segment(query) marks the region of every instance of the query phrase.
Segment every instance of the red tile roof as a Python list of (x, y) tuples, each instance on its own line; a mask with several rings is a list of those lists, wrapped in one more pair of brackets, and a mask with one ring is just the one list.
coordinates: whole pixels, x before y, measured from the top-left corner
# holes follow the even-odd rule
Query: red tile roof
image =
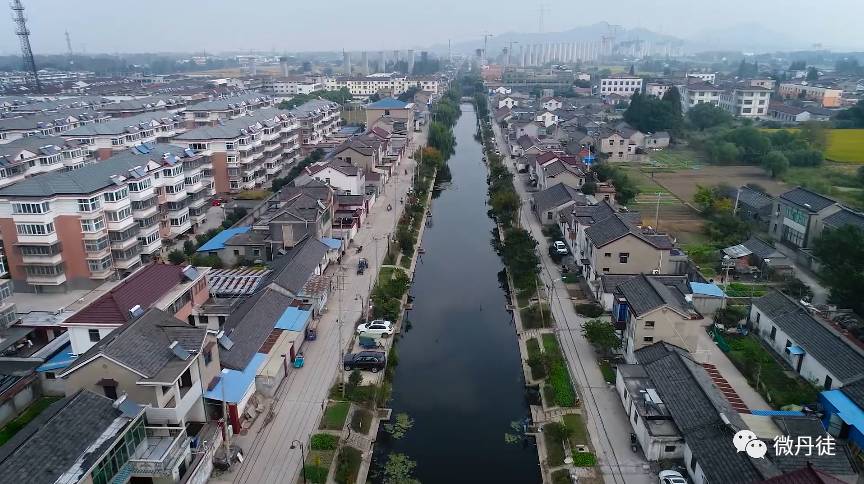
[(129, 309), (139, 304), (145, 310), (183, 281), (182, 266), (154, 263), (139, 270), (107, 293), (101, 296), (76, 314), (64, 321), (63, 325), (121, 325), (130, 319)]

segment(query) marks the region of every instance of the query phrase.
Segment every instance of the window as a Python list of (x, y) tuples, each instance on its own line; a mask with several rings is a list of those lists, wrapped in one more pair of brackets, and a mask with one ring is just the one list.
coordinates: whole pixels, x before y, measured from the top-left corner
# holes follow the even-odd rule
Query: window
[(44, 374), (46, 379), (51, 380), (57, 379), (56, 378), (56, 374), (53, 372), (45, 372)]
[(827, 391), (831, 390), (833, 381), (831, 377), (827, 375), (825, 377), (824, 386), (824, 390)]
[(645, 321), (644, 325), (646, 329), (647, 328), (654, 328), (655, 326), (655, 321)]
[(697, 464), (697, 460), (695, 456), (696, 455), (691, 455), (690, 466), (691, 471), (695, 472), (695, 471)]
[(761, 313), (757, 312), (756, 315), (756, 322), (759, 323), (760, 321)]
[(610, 258), (612, 254), (610, 253), (604, 253), (604, 257), (609, 258)]
[(152, 179), (148, 177), (134, 182), (130, 182), (128, 185), (129, 190), (132, 192), (139, 192), (151, 187), (152, 185)]
[(81, 227), (83, 232), (87, 233), (91, 233), (100, 231), (104, 229), (104, 218), (102, 216), (92, 219), (81, 219), (80, 221)]
[(782, 240), (786, 241), (798, 247), (804, 247), (804, 233), (796, 230), (788, 226), (784, 225), (782, 235)]
[(105, 202), (116, 202), (124, 199), (128, 197), (128, 188), (125, 187), (121, 189), (113, 192), (107, 192), (103, 194), (103, 198)]
[(131, 206), (125, 208), (118, 211), (106, 211), (106, 216), (110, 222), (116, 222), (124, 220), (128, 218), (132, 215), (132, 210)]
[(606, 273), (610, 272), (610, 269), (608, 267), (604, 267), (602, 270), (602, 272)]
[(84, 240), (85, 252), (99, 252), (105, 249), (109, 246), (109, 240), (108, 236), (104, 236), (100, 238), (95, 240)]
[(783, 211), (785, 218), (789, 219), (801, 225), (807, 225), (807, 221), (808, 217), (804, 211), (788, 205), (783, 205)]
[(54, 233), (54, 223), (48, 223), (46, 224), (16, 224), (16, 230), (19, 235), (45, 235), (49, 234)]
[(97, 342), (101, 340), (101, 336), (99, 330), (97, 329), (89, 329), (88, 332), (88, 337), (90, 342)]
[(170, 225), (173, 226), (181, 226), (188, 222), (188, 214), (184, 214), (184, 215), (178, 218), (171, 218), (170, 221)]
[(80, 212), (91, 212), (100, 208), (101, 204), (99, 197), (94, 197), (92, 198), (88, 198), (78, 199), (78, 208)]
[(650, 343), (654, 341), (654, 337), (652, 336), (647, 336), (643, 337), (643, 342), (648, 343)]
[(675, 451), (677, 447), (674, 445), (666, 445), (664, 448), (664, 452), (669, 453), (673, 452)]
[(116, 385), (105, 385), (104, 387), (103, 385), (103, 390), (106, 397), (115, 400), (118, 398)]
[(13, 213), (18, 214), (41, 214), (46, 213), (50, 211), (50, 206), (49, 202), (33, 203), (16, 202), (12, 204), (13, 206)]
[(742, 113), (746, 114), (750, 114), (752, 112), (752, 108), (743, 108), (742, 111)]
[(92, 259), (88, 259), (88, 266), (91, 272), (102, 272), (111, 268), (112, 266), (112, 259), (111, 255), (110, 255), (98, 260)]
[(196, 151), (200, 150), (204, 150), (208, 149), (207, 144), (205, 143), (190, 143), (189, 146), (192, 150), (196, 150)]
[(775, 340), (777, 330), (778, 329), (774, 326), (773, 325), (769, 335), (769, 339), (773, 341)]
[(628, 262), (629, 257), (629, 253), (619, 253), (619, 262), (623, 264)]
[(208, 348), (207, 350), (206, 348), (203, 354), (204, 360), (205, 365), (209, 365), (212, 360), (212, 350)]

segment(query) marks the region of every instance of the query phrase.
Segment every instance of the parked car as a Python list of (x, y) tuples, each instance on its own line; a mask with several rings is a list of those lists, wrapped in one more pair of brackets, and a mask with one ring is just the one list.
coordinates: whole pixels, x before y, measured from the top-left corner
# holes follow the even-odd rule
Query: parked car
[(355, 369), (366, 370), (376, 373), (386, 367), (386, 356), (384, 352), (376, 351), (360, 351), (362, 352), (346, 354), (343, 359), (343, 367), (345, 371), (351, 371)]
[(569, 251), (566, 245), (563, 241), (555, 241), (553, 244), (556, 253), (560, 255), (567, 255)]
[(383, 320), (374, 320), (367, 323), (363, 323), (358, 325), (356, 333), (359, 335), (390, 336), (395, 331), (391, 322)]
[(687, 484), (687, 480), (683, 477), (681, 473), (673, 470), (665, 470), (658, 473), (658, 475), (660, 484)]

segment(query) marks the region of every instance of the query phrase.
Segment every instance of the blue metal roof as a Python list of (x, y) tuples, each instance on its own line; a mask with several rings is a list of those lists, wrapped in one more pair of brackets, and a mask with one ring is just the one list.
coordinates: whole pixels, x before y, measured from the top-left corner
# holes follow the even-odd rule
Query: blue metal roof
[(223, 385), (224, 387), (224, 401), (228, 403), (239, 403), (252, 385), (254, 385), (255, 378), (259, 369), (264, 363), (266, 359), (266, 355), (261, 353), (256, 353), (242, 372), (237, 370), (223, 369), (220, 375), (220, 379), (213, 389), (206, 392), (205, 397), (212, 400), (223, 401)]
[(788, 347), (788, 349), (789, 353), (793, 355), (801, 355), (805, 354), (805, 351), (800, 346), (796, 345), (792, 345)]
[(215, 236), (200, 247), (198, 248), (196, 252), (205, 252), (221, 250), (225, 248), (225, 242), (233, 236), (237, 234), (245, 233), (251, 231), (251, 226), (242, 226), (224, 230)]
[(399, 100), (391, 97), (392, 98), (385, 98), (373, 103), (367, 105), (367, 109), (403, 109), (407, 107), (408, 103)]
[(864, 427), (864, 411), (860, 408), (845, 394), (840, 390), (830, 390), (821, 393), (822, 398), (826, 399), (832, 406), (837, 409), (837, 415), (846, 423), (851, 426), (857, 428), (860, 432)]
[(690, 284), (692, 292), (699, 295), (705, 295), (719, 297), (724, 297), (726, 296), (722, 289), (715, 284), (705, 283), (691, 282)]
[(751, 410), (752, 415), (767, 416), (804, 416), (804, 413), (799, 411), (770, 410), (755, 410)]
[(51, 372), (68, 367), (77, 357), (72, 352), (71, 343), (68, 343), (62, 347), (60, 351), (51, 358), (35, 369), (38, 372)]
[(289, 306), (282, 314), (276, 324), (275, 329), (299, 332), (304, 331), (311, 315), (310, 311), (297, 308), (298, 307)]
[(330, 238), (326, 237), (320, 237), (320, 241), (326, 245), (331, 249), (336, 250), (340, 249), (342, 245), (342, 241), (339, 239)]

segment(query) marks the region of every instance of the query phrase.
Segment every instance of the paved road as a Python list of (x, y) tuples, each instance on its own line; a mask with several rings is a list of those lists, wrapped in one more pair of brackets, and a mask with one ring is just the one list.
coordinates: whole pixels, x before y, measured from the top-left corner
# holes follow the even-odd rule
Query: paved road
[[(549, 289), (548, 294), (561, 346), (565, 354), (571, 375), (578, 387), (582, 400), (583, 413), (605, 482), (619, 484), (656, 482), (656, 477), (646, 470), (647, 462), (641, 454), (634, 454), (630, 447), (629, 435), (632, 430), (621, 402), (614, 388), (607, 385), (602, 377), (594, 350), (581, 333), (581, 325), (586, 319), (576, 314), (566, 289), (560, 280), (559, 266), (550, 259), (545, 249), (546, 245), (539, 221), (530, 208), (530, 196), (525, 188), (524, 176), (516, 173), (514, 184), (519, 195), (523, 201), (520, 216), (521, 223), (540, 244), (538, 249), (541, 259), (541, 279)], [(499, 127), (493, 123), (497, 143), (502, 154), (509, 152)], [(505, 163), (512, 172), (516, 171), (508, 156)]]
[[(376, 277), (386, 251), (386, 236), (393, 231), (396, 220), (396, 210), (389, 212), (385, 209), (388, 203), (398, 207), (398, 199), (406, 194), (416, 163), (409, 159), (398, 166), (398, 175), (390, 180), (384, 192), (372, 209), (364, 226), (355, 238), (355, 244), (364, 246), (363, 254), (356, 254), (352, 248), (348, 250), (341, 267), (333, 265), (328, 271), (343, 275), (341, 305), (338, 292), (330, 295), (327, 312), (322, 316), (318, 326), (318, 340), (304, 345), (305, 367), (299, 370), (292, 370), (280, 388), (274, 406), (275, 416), (269, 424), (263, 425), (263, 416), (259, 417), (246, 436), (237, 436), (235, 441), (244, 451), (244, 463), (230, 473), (213, 476), (212, 482), (256, 483), (275, 483), (296, 482), (300, 472), (300, 449), (290, 449), (290, 444), (295, 438), (307, 444), (309, 436), (316, 431), (330, 389), (341, 366), (339, 344), (346, 346), (354, 328), (352, 324), (361, 315), (361, 300), (355, 300), (356, 293), (367, 297), (370, 281)], [(355, 270), (357, 259), (362, 256), (368, 259), (370, 267), (363, 276), (358, 276)], [(425, 132), (415, 134), (415, 143), (425, 142)], [(344, 322), (340, 339), (337, 318), (339, 314)], [(380, 250), (375, 251), (376, 239)]]

